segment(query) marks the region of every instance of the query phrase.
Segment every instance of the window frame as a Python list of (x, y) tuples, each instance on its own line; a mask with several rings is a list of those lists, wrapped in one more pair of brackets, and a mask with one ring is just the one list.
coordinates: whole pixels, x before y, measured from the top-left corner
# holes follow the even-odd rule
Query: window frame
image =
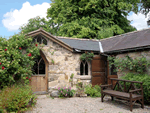
[[(80, 76), (91, 76), (91, 62), (90, 62), (86, 60), (85, 59), (85, 64), (81, 59), (80, 63), (79, 67), (80, 65)], [(85, 66), (87, 62), (88, 68), (88, 73), (89, 74), (85, 75)], [(81, 75), (81, 63), (83, 63), (83, 75)]]
[[(39, 34), (40, 35), (36, 35), (33, 39), (33, 43), (37, 43), (42, 44), (45, 46), (48, 46), (48, 41), (46, 37)], [(38, 38), (41, 38), (41, 42), (40, 43), (38, 42), (37, 41)], [(45, 39), (47, 44), (44, 44), (43, 42)]]
[[(34, 70), (34, 75), (45, 75), (46, 73), (46, 64), (42, 56), (40, 55), (41, 58), (40, 59), (35, 61), (37, 63), (35, 63), (37, 67), (37, 72), (36, 74)], [(45, 70), (44, 74), (40, 74), (39, 72), (40, 72), (39, 66), (40, 68), (40, 64), (42, 60), (43, 60), (45, 67), (44, 65), (45, 69), (43, 70)]]

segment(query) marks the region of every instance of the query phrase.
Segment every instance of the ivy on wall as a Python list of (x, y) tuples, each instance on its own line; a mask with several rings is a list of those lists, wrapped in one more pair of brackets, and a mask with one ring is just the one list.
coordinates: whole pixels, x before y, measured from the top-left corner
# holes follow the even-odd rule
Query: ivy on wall
[(143, 56), (135, 58), (135, 59), (132, 58), (127, 55), (128, 56), (126, 56), (122, 58), (119, 58), (115, 57), (117, 58), (109, 56), (108, 58), (110, 69), (112, 65), (115, 65), (116, 69), (115, 71), (118, 71), (116, 72), (120, 71), (124, 71), (122, 70), (127, 69), (133, 72), (144, 73), (146, 71), (146, 67), (150, 65), (150, 60), (147, 60), (146, 57)]

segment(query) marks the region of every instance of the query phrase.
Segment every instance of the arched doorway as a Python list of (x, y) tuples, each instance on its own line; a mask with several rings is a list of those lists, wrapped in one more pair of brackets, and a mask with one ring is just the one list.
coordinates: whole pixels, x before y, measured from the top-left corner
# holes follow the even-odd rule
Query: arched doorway
[(46, 93), (48, 86), (48, 80), (47, 82), (48, 74), (48, 61), (47, 61), (45, 56), (41, 50), (40, 52), (40, 56), (39, 56), (35, 59), (34, 59), (36, 63), (35, 64), (33, 67), (33, 71), (34, 73), (31, 78), (31, 83), (30, 83), (32, 87), (32, 90), (35, 92), (41, 92), (45, 91)]

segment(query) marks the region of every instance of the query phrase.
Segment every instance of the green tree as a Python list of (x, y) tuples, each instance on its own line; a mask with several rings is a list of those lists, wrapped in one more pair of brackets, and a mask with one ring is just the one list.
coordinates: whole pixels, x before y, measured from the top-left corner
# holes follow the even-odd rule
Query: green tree
[(140, 7), (140, 12), (146, 16), (146, 17), (149, 16), (148, 19), (147, 23), (148, 22), (147, 24), (150, 25), (150, 13), (149, 15), (150, 9), (150, 0), (141, 0)]
[(25, 38), (25, 35), (21, 34), (20, 34), (12, 36), (9, 40), (7, 40), (4, 38), (0, 37), (0, 46), (1, 50), (0, 57), (0, 89), (1, 87), (1, 86), (5, 86), (13, 84), (18, 80), (22, 79), (25, 83), (29, 83), (31, 75), (32, 75), (32, 68), (34, 64), (35, 63), (33, 59), (37, 57), (38, 54), (39, 56), (39, 46), (36, 45), (38, 44), (33, 44), (32, 42), (32, 38), (28, 37)]
[(19, 29), (21, 32), (25, 33), (25, 34), (38, 29), (41, 27), (45, 30), (47, 31), (49, 29), (50, 30), (49, 26), (49, 22), (44, 18), (40, 18), (38, 15), (37, 17), (29, 19), (27, 24), (22, 25)]
[(141, 1), (140, 5), (141, 3), (140, 7), (140, 11), (145, 15), (147, 15), (150, 11), (150, 0), (141, 0)]
[[(49, 24), (50, 27), (55, 30), (57, 34), (55, 35), (71, 37), (84, 38), (96, 38), (100, 39), (120, 34), (125, 33), (136, 30), (135, 28), (130, 25), (130, 21), (126, 17), (130, 11), (134, 11), (136, 14), (138, 11), (138, 4), (141, 0), (52, 0), (51, 6), (47, 11), (47, 18), (50, 19)], [(54, 34), (54, 32), (51, 33)]]

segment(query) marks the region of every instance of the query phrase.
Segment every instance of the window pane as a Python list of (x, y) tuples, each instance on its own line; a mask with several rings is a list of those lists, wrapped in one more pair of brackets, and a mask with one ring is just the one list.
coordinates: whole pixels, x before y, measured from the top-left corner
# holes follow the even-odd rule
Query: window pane
[(39, 74), (45, 74), (45, 63), (43, 59), (42, 59), (39, 65)]
[(86, 61), (85, 68), (85, 75), (88, 75), (88, 63)]
[(34, 65), (32, 70), (34, 74), (38, 74), (38, 64), (36, 60), (36, 63)]
[(40, 45), (42, 41), (40, 36), (37, 37), (37, 41)]
[(47, 40), (43, 38), (43, 44), (47, 45)]
[(83, 71), (84, 67), (82, 62), (81, 61), (80, 68), (80, 75), (83, 75)]

